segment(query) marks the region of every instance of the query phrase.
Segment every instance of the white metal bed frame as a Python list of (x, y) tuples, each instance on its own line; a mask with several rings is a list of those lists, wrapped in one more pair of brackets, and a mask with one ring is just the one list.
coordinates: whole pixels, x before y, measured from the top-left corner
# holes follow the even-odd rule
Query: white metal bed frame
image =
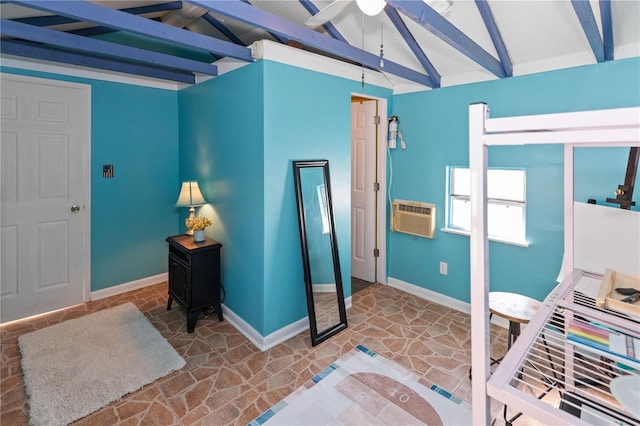
[[(503, 118), (489, 118), (489, 108), (483, 102), (469, 106), (469, 160), (471, 175), (471, 210), (472, 216), (470, 242), (472, 365), (474, 379), (472, 383), (473, 425), (490, 424), (491, 417), (487, 383), (491, 374), (489, 369), (490, 363), (488, 294), (489, 290), (487, 222), (487, 186), (488, 146), (536, 144), (564, 144), (564, 251), (563, 270), (570, 276), (573, 270), (573, 146), (640, 146), (640, 107), (624, 108)], [(563, 412), (541, 409), (548, 404), (538, 401), (526, 401), (503, 391), (501, 401), (510, 407), (528, 414), (534, 413), (539, 420), (548, 424), (587, 424)], [(535, 338), (535, 327), (528, 327), (509, 352), (526, 352), (526, 346)], [(501, 367), (509, 368), (510, 361), (515, 369), (519, 368), (515, 356), (506, 355)], [(537, 321), (535, 317), (531, 325)]]

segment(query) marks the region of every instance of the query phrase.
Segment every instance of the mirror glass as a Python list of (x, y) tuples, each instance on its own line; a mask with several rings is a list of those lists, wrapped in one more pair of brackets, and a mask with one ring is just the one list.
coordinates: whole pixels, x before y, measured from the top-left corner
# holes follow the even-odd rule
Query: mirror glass
[(312, 344), (314, 346), (347, 327), (347, 322), (334, 222), (332, 204), (328, 160), (314, 160), (312, 161), (294, 161), (293, 164), (304, 274)]

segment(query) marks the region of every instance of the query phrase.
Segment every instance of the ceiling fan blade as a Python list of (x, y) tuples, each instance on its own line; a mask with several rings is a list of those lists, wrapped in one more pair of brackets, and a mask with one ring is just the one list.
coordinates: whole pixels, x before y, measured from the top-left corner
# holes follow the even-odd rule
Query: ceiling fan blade
[(451, 0), (429, 0), (425, 2), (430, 6), (437, 12), (441, 15), (443, 16), (449, 13), (453, 5), (453, 1)]
[(317, 13), (305, 22), (304, 25), (308, 27), (317, 27), (322, 25), (329, 21), (335, 17), (347, 7), (352, 0), (336, 0), (331, 3), (322, 9)]

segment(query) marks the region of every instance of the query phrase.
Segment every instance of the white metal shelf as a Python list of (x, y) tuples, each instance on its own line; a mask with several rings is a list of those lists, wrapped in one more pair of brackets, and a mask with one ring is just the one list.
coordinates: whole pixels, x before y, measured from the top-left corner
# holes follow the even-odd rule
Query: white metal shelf
[[(616, 361), (616, 357), (592, 348), (575, 347), (566, 337), (569, 321), (595, 322), (640, 339), (640, 326), (635, 320), (622, 314), (596, 308), (594, 299), (599, 287), (600, 276), (576, 270), (552, 292), (543, 304), (535, 317), (509, 352), (487, 383), (487, 391), (489, 396), (507, 404), (509, 408), (549, 424), (617, 424), (640, 425), (640, 419), (622, 406), (612, 394), (609, 386), (611, 381), (619, 377), (640, 375), (640, 363), (624, 359)], [(553, 405), (537, 398), (554, 393), (558, 398), (551, 398)]]

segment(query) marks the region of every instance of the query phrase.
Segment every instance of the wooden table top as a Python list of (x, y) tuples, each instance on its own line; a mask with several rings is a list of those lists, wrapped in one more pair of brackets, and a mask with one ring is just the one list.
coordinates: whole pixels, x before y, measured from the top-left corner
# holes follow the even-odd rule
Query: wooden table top
[(506, 292), (489, 292), (489, 304), (490, 312), (509, 321), (525, 324), (531, 320), (539, 308), (540, 304), (537, 300), (518, 294)]

